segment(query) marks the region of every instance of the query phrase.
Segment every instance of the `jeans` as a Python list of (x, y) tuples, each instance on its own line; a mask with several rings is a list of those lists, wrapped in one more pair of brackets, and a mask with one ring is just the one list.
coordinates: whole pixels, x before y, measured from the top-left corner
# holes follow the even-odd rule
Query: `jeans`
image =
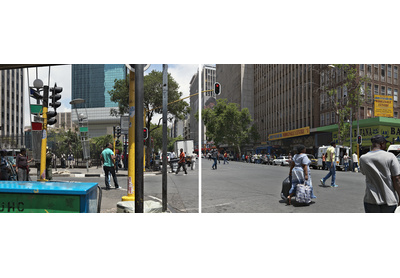
[(213, 168), (217, 169), (217, 158), (213, 158), (214, 162), (212, 166), (212, 169), (215, 169)]
[(347, 171), (349, 166), (349, 163), (344, 163), (345, 171)]
[(358, 162), (353, 162), (353, 173), (355, 170), (356, 167), (359, 172)]
[(119, 188), (119, 187), (116, 174), (115, 172), (115, 168), (114, 167), (110, 167), (104, 166), (103, 167), (105, 174), (105, 184), (107, 189), (111, 188), (110, 187), (109, 173), (111, 173), (112, 176), (114, 181), (115, 188)]
[(397, 205), (391, 206), (389, 206), (385, 204), (381, 205), (365, 203), (364, 201), (364, 205), (365, 213), (394, 213), (397, 207)]
[(225, 163), (229, 164), (229, 163), (226, 157), (224, 157), (224, 165)]
[(335, 185), (336, 173), (336, 168), (334, 164), (331, 168), (332, 162), (326, 162), (327, 167), (329, 171), (329, 172), (323, 179), (324, 184), (326, 180), (332, 176), (331, 182), (331, 186), (334, 186)]

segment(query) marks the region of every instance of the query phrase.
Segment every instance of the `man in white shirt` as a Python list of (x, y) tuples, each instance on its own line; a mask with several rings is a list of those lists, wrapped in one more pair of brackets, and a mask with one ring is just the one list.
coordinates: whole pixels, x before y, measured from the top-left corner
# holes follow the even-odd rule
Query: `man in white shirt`
[(357, 172), (359, 172), (358, 162), (358, 158), (356, 152), (354, 152), (352, 156), (353, 168), (353, 173), (355, 170), (355, 168), (357, 168)]

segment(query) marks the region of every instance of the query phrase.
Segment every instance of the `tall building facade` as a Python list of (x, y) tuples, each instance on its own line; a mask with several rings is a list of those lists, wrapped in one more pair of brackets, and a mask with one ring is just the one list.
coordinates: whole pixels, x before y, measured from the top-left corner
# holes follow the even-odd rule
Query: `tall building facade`
[[(205, 133), (206, 131), (203, 122), (201, 127), (202, 133), (201, 138), (201, 142), (199, 142), (199, 136), (198, 131), (199, 129), (198, 122), (195, 116), (198, 111), (199, 107), (202, 109), (215, 107), (216, 101), (216, 94), (212, 91), (214, 87), (214, 83), (216, 82), (216, 67), (212, 65), (204, 65), (200, 73), (198, 72), (193, 76), (190, 82), (190, 95), (194, 95), (190, 99), (191, 112), (190, 115), (190, 139), (193, 139), (194, 141), (195, 148), (203, 148), (207, 143)], [(201, 104), (199, 105), (199, 93), (202, 93), (201, 100)], [(199, 81), (201, 85), (201, 92), (198, 92), (199, 88)]]
[[(226, 98), (230, 102), (236, 102), (242, 110), (246, 107), (253, 112), (252, 117), (261, 138), (253, 147), (261, 149), (267, 146), (273, 146), (287, 152), (291, 151), (296, 144), (304, 144), (311, 153), (320, 145), (327, 144), (336, 138), (339, 118), (332, 102), (344, 102), (349, 92), (346, 86), (347, 74), (344, 70), (332, 65), (306, 64), (257, 64), (253, 65), (216, 65), (216, 71), (217, 81), (221, 83), (222, 92), (219, 98)], [(351, 120), (356, 121), (358, 116), (363, 134), (370, 132), (378, 132), (381, 125), (390, 126), (390, 130), (397, 130), (400, 107), (398, 103), (398, 93), (399, 89), (398, 76), (399, 64), (361, 64), (355, 66), (358, 78), (365, 77), (369, 78), (361, 85), (361, 93), (364, 97), (357, 107), (353, 107)], [(393, 100), (393, 117), (375, 120), (379, 122), (373, 127), (368, 119), (379, 118), (374, 113), (374, 99), (376, 95), (383, 96), (390, 96)], [(352, 122), (353, 146), (355, 142), (354, 136), (358, 133), (355, 129), (356, 122)], [(332, 89), (336, 90), (334, 96), (329, 96), (327, 91)], [(348, 137), (347, 145), (351, 141)], [(399, 130), (399, 143), (400, 141), (400, 128)], [(349, 124), (351, 119), (347, 119)]]
[(20, 147), (24, 145), (24, 113), (23, 109), (24, 97), (23, 91), (24, 77), (23, 69), (12, 69), (8, 70), (0, 70), (0, 103), (1, 101), (0, 112), (1, 117), (0, 124), (0, 147), (6, 148), (13, 147)]
[(112, 134), (113, 130), (113, 125), (120, 125), (120, 118), (110, 116), (110, 108), (118, 109), (117, 103), (111, 102), (109, 93), (107, 92), (113, 89), (115, 79), (126, 79), (126, 66), (122, 64), (78, 64), (76, 65), (72, 65), (72, 94), (71, 99), (83, 99), (86, 101), (82, 104), (77, 104), (72, 106), (72, 121), (77, 122), (76, 114), (74, 110), (76, 109), (80, 110), (78, 114), (82, 113), (88, 117), (88, 124), (90, 137), (96, 137), (108, 134)]

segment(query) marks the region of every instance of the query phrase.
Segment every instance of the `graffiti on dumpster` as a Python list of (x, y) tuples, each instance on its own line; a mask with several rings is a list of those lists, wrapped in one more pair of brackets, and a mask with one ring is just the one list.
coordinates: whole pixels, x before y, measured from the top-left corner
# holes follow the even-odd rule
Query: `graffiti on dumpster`
[(0, 212), (11, 212), (11, 209), (14, 213), (16, 208), (19, 212), (23, 212), (24, 210), (24, 203), (22, 202), (18, 202), (17, 204), (14, 202), (2, 202), (0, 206)]

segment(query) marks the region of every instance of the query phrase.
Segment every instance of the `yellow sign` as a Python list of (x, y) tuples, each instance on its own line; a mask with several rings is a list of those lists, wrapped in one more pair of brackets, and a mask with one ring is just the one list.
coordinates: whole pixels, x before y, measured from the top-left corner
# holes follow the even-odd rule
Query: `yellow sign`
[(379, 95), (375, 95), (374, 98), (374, 116), (377, 117), (393, 117), (393, 97), (391, 96)]
[(272, 134), (268, 136), (268, 137), (270, 141), (288, 138), (301, 136), (310, 134), (310, 127), (304, 127), (306, 128), (302, 128), (288, 131)]

